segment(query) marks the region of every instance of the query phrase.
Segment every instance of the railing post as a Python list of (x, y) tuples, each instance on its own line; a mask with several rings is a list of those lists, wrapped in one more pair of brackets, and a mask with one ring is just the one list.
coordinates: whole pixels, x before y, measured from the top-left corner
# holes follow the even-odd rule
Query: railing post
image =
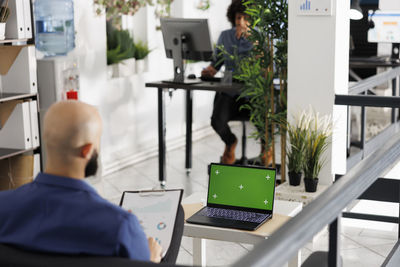
[(400, 184), (398, 190), (399, 198), (399, 204), (398, 202), (399, 206), (399, 210), (398, 223), (398, 239), (400, 239)]
[[(392, 96), (396, 96), (397, 94), (397, 78), (396, 76), (393, 80), (392, 78)], [(397, 118), (396, 120), (396, 108), (392, 108), (391, 121), (392, 124), (396, 122)]]
[(341, 267), (342, 263), (340, 253), (340, 220), (341, 216), (338, 216), (329, 226), (329, 241), (328, 262), (328, 267)]
[[(364, 158), (365, 152), (364, 150), (366, 141), (366, 108), (365, 106), (361, 106), (361, 133), (360, 148), (362, 152), (362, 159)], [(367, 92), (367, 91), (365, 91), (364, 93), (366, 96)]]

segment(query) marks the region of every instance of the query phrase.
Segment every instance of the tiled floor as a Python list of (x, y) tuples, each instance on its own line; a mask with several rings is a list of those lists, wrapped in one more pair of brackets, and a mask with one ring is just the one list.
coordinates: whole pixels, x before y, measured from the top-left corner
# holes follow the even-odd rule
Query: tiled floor
[[(343, 219), (341, 239), (342, 243), (341, 252), (344, 262), (344, 266), (354, 267), (358, 266), (369, 267), (380, 266), (397, 240), (397, 228), (392, 224), (382, 224), (378, 225), (365, 222)], [(217, 136), (210, 136), (193, 144), (193, 166), (191, 174), (187, 176), (184, 167), (184, 147), (167, 153), (167, 179), (169, 188), (179, 187), (185, 190), (185, 197), (195, 192), (205, 192), (207, 187), (207, 165), (211, 162), (218, 162), (224, 146)], [(153, 158), (94, 181), (94, 185), (104, 197), (114, 203), (118, 204), (122, 191), (158, 187), (157, 177), (158, 167), (157, 158)], [(234, 262), (252, 249), (252, 245), (207, 240), (207, 266), (225, 266)], [(314, 250), (327, 250), (328, 244), (328, 235), (325, 231), (314, 244), (308, 243), (302, 250), (302, 257), (303, 261)], [(182, 243), (177, 263), (192, 265), (192, 245), (191, 238), (183, 237)], [(248, 156), (256, 156), (259, 152), (260, 147), (252, 140), (248, 140)], [(397, 215), (398, 209), (390, 206), (387, 210)], [(235, 127), (234, 131), (240, 137), (241, 127)], [(240, 142), (237, 150), (240, 155)], [(372, 224), (375, 229), (369, 229)]]

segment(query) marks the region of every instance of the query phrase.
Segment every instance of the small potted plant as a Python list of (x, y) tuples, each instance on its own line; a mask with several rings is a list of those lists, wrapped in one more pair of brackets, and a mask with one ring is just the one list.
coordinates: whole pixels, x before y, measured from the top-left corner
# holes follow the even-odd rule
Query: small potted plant
[(134, 56), (136, 60), (136, 71), (137, 73), (141, 73), (145, 71), (145, 59), (151, 51), (148, 47), (147, 44), (141, 41), (137, 41), (139, 42), (135, 43), (135, 54)]
[(135, 52), (135, 48), (133, 40), (128, 31), (124, 30), (118, 30), (110, 26), (109, 30), (107, 30), (107, 63), (111, 70), (108, 72), (112, 73), (111, 77), (128, 76), (133, 74), (135, 70), (135, 61), (134, 56)]
[(3, 4), (0, 8), (0, 40), (4, 40), (5, 38), (5, 33), (6, 23), (10, 15), (10, 10), (8, 7), (8, 0), (6, 0), (4, 6)]
[(330, 116), (325, 116), (321, 117), (310, 110), (309, 114), (305, 114), (301, 115), (304, 116), (307, 128), (304, 149), (304, 164), (303, 166), (305, 189), (306, 192), (316, 192), (318, 183), (318, 177), (321, 169), (325, 163), (325, 159), (323, 158), (323, 154), (327, 149), (330, 142), (330, 138), (332, 134), (332, 122)]
[(307, 130), (305, 126), (306, 126), (305, 116), (301, 116), (294, 125), (287, 123), (287, 131), (289, 139), (289, 144), (287, 148), (288, 168), (289, 180), (289, 184), (293, 186), (297, 186), (300, 184), (304, 162), (304, 150), (306, 135)]

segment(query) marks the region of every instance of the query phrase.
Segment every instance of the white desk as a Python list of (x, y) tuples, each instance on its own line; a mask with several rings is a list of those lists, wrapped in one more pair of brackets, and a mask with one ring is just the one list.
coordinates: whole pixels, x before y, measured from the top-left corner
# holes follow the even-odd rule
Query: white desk
[[(287, 221), (301, 211), (302, 207), (302, 203), (289, 201), (275, 200), (274, 205), (274, 214), (273, 219), (264, 224), (256, 231), (245, 231), (241, 230), (200, 225), (185, 223), (183, 236), (193, 237), (193, 265), (200, 266), (206, 266), (206, 239), (243, 243), (251, 244), (255, 245), (264, 240)], [(182, 201), (185, 212), (185, 220), (202, 207), (202, 201), (204, 204), (206, 197), (206, 193), (194, 193)], [(297, 267), (301, 265), (301, 256), (299, 251), (295, 257), (287, 264), (291, 267)]]

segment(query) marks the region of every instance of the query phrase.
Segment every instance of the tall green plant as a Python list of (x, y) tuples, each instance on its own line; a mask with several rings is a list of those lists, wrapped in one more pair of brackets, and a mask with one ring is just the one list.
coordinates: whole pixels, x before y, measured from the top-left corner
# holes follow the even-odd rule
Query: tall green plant
[[(287, 52), (288, 8), (288, 0), (277, 1), (275, 0), (248, 0), (243, 2), (246, 7), (245, 13), (249, 16), (250, 28), (250, 33), (247, 38), (254, 44), (253, 48), (250, 52), (249, 57), (239, 60), (238, 70), (234, 77), (244, 83), (243, 91), (240, 97), (249, 99), (249, 105), (245, 105), (241, 108), (249, 109), (251, 122), (256, 126), (256, 131), (252, 136), (261, 141), (265, 146), (265, 151), (272, 147), (273, 155), (273, 164), (275, 167), (275, 141), (274, 136), (279, 133), (281, 134), (281, 167), (282, 181), (285, 181), (286, 137), (286, 126), (282, 127), (278, 124), (286, 118), (287, 102), (286, 98), (287, 94)], [(275, 96), (273, 81), (275, 76), (280, 78), (280, 93)]]

